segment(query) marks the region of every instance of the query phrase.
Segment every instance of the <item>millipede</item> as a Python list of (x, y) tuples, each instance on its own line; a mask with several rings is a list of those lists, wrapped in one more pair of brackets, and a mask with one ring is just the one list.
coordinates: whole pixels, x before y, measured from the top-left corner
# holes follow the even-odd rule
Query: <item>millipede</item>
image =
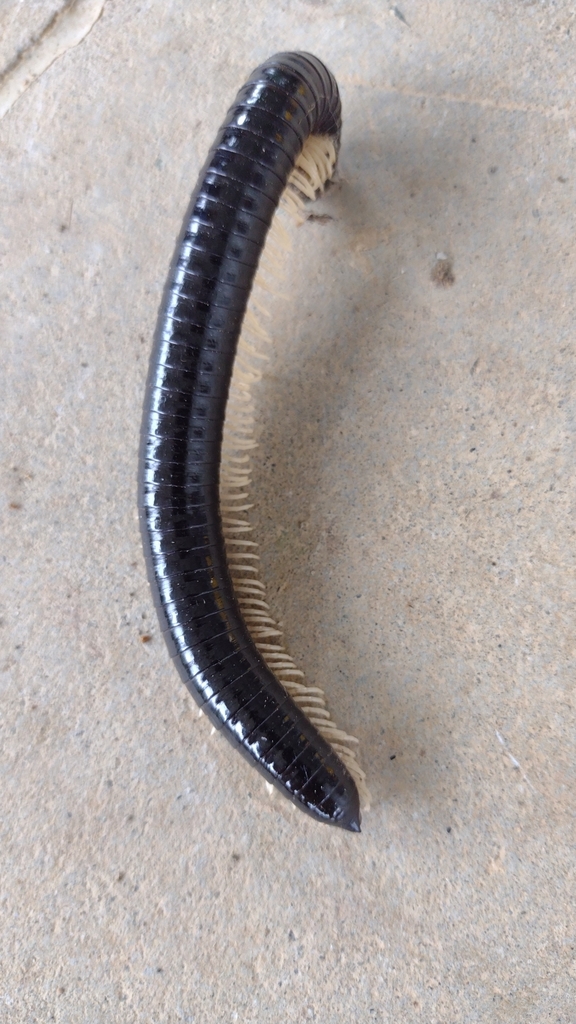
[(263, 583), (257, 577), (257, 544), (251, 537), (249, 491), (254, 430), (253, 384), (259, 379), (269, 335), (263, 325), (268, 312), (266, 302), (282, 269), (290, 234), (279, 217), (301, 218), (305, 203), (317, 197), (333, 174), (340, 143), (341, 103), (334, 76), (316, 57), (305, 53), (280, 53), (259, 66), (239, 92), (218, 133), (193, 194), (171, 266), (158, 321), (146, 391), (140, 459), (139, 510), (146, 561), (161, 628), (184, 683), (212, 723), (289, 799), (318, 820), (359, 833), (362, 806), (367, 802), (366, 778), (355, 757), (355, 739), (336, 727), (326, 707), (323, 690), (309, 684), (284, 647), (281, 632), (269, 608)]

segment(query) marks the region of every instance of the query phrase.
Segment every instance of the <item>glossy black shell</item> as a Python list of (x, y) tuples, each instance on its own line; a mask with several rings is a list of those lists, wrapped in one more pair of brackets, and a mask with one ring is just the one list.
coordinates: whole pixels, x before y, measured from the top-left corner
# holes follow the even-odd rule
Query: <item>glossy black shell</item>
[(219, 465), (226, 403), (238, 339), (252, 283), (274, 212), (305, 140), (310, 135), (330, 135), (338, 147), (342, 110), (335, 79), (319, 60), (307, 53), (278, 54), (259, 66), (239, 93), (212, 147), (188, 211), (168, 279), (157, 330), (146, 393), (140, 464), (139, 504), (145, 554), (162, 630), (185, 684), (213, 723), (273, 782), (299, 806), (320, 820), (359, 832), (360, 814), (357, 788), (346, 767), (289, 696), (260, 656), (239, 612), (228, 568), (219, 507)]

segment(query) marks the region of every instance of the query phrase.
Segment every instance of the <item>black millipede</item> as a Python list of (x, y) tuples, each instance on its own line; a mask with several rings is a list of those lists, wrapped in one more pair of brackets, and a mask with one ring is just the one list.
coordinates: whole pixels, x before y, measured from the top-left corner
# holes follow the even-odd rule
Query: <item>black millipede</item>
[[(252, 310), (246, 310), (262, 251), (280, 201), (294, 212), (317, 193), (332, 174), (340, 142), (341, 106), (335, 78), (318, 59), (306, 53), (279, 53), (258, 67), (240, 91), (217, 135), (192, 197), (172, 263), (160, 311), (147, 384), (140, 457), (139, 508), (145, 554), (160, 625), (183, 680), (209, 720), (293, 802), (319, 820), (360, 832), (360, 796), (364, 778), (349, 747), (350, 737), (336, 729), (324, 707), (322, 691), (297, 680), (302, 676), (280, 643), (264, 597), (264, 588), (254, 577), (255, 543), (247, 539), (246, 505), (252, 413), (250, 383), (259, 376), (250, 357), (259, 355), (243, 334), (264, 335)], [(233, 369), (238, 386), (230, 392)]]

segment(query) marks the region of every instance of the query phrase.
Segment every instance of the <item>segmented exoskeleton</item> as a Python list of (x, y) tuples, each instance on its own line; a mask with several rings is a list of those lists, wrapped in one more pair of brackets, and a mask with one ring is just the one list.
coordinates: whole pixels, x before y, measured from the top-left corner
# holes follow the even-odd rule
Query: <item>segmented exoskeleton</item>
[(160, 315), (147, 386), (140, 465), (140, 513), (147, 563), (161, 625), (184, 682), (210, 720), (274, 783), (299, 806), (319, 819), (353, 831), (360, 831), (359, 791), (348, 767), (300, 707), (296, 691), (291, 694), (272, 671), (273, 655), (266, 660), (249, 633), (247, 608), (259, 603), (247, 597), (243, 606), (234, 585), (225, 539), (241, 520), (226, 518), (219, 487), (223, 429), (234, 359), (252, 284), (272, 219), (297, 163), (309, 185), (313, 178), (306, 170), (306, 148), (317, 144), (330, 171), (338, 148), (341, 125), (341, 107), (335, 79), (319, 60), (305, 53), (278, 54), (260, 66), (240, 91), (211, 150), (192, 199), (172, 265)]

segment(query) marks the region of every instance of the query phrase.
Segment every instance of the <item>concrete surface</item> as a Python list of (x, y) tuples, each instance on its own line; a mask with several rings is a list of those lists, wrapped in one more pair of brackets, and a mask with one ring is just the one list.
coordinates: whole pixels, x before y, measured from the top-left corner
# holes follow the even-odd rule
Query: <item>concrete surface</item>
[[(2, 706), (0, 1021), (19, 1022), (377, 1022), (555, 1022), (576, 1022), (575, 805), (575, 334), (574, 9), (571, 3), (404, 1), (396, 15), (379, 2), (201, 3), (108, 1), (91, 31), (20, 96), (0, 123), (2, 174)], [(357, 734), (374, 799), (360, 837), (325, 829), (266, 792), (260, 778), (196, 714), (158, 636), (137, 530), (135, 472), (143, 384), (159, 297), (189, 192), (221, 118), (247, 73), (264, 57), (286, 48), (307, 48), (328, 62), (342, 86), (345, 128), (338, 183), (314, 211), (333, 217), (298, 228), (287, 272), (287, 295), (273, 309), (276, 348), (259, 392), (260, 430), (256, 491), (264, 574), (293, 654), (326, 690), (337, 721)], [(58, 5), (4, 0), (0, 13), (5, 61), (43, 32)]]

